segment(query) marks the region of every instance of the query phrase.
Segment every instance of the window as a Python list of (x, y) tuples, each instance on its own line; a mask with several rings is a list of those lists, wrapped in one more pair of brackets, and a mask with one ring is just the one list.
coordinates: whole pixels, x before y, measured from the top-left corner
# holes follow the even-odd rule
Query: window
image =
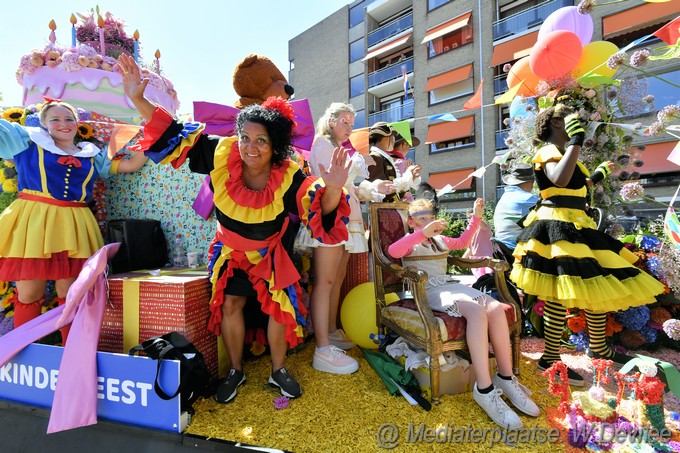
[(428, 11), (430, 11), (439, 7), (451, 1), (452, 0), (428, 0)]
[(428, 45), (428, 54), (430, 58), (450, 51), (461, 46), (472, 42), (473, 34), (471, 23), (471, 19), (472, 11), (464, 14), (432, 28), (427, 31), (422, 43)]
[(366, 126), (365, 115), (365, 109), (364, 111), (363, 109), (356, 112), (355, 117), (354, 129), (358, 129), (362, 128)]
[(350, 98), (363, 94), (365, 89), (364, 74), (359, 75), (351, 78), (350, 81)]
[(295, 69), (295, 64), (294, 60), (290, 60), (289, 63), (289, 70), (291, 71)]
[[(610, 105), (616, 118), (629, 117), (653, 113), (668, 105), (680, 105), (680, 88), (679, 88), (650, 75), (650, 76), (631, 77), (623, 79), (618, 87), (610, 87), (611, 91), (617, 91), (617, 97), (611, 101)], [(676, 85), (680, 85), (680, 67), (670, 70), (666, 67), (664, 72), (646, 70), (652, 72)], [(649, 102), (645, 102), (648, 95), (650, 96)]]
[(474, 92), (474, 82), (472, 77), (473, 65), (471, 64), (428, 78), (425, 89), (429, 94), (429, 99), (430, 105), (436, 104), (442, 102), (462, 96), (470, 94)]
[(363, 22), (365, 13), (365, 8), (369, 2), (362, 2), (357, 5), (349, 9), (349, 26), (350, 28)]
[(364, 39), (362, 38), (351, 43), (350, 44), (349, 49), (350, 59), (350, 63), (358, 60), (364, 57), (365, 53)]
[(447, 121), (429, 126), (426, 143), (430, 144), (430, 153), (432, 154), (470, 146), (475, 144), (474, 115), (462, 118), (457, 121), (451, 122)]

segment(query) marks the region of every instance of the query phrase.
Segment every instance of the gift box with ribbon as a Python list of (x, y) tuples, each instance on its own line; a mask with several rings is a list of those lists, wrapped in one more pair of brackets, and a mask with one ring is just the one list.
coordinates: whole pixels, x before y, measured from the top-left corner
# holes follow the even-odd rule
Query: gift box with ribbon
[(106, 308), (100, 335), (99, 350), (108, 352), (127, 353), (130, 348), (152, 337), (175, 331), (184, 335), (203, 355), (213, 377), (217, 377), (220, 364), (218, 351), (221, 347), (221, 340), (206, 329), (210, 315), (209, 306), (211, 288), (206, 268), (170, 268), (157, 271), (139, 271), (110, 275), (108, 279), (109, 289), (109, 302)]

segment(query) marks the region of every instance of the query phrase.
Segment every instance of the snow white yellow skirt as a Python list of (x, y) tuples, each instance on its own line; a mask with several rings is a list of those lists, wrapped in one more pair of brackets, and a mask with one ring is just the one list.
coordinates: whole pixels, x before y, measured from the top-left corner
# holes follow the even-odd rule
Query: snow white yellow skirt
[(0, 216), (0, 280), (10, 281), (29, 280), (56, 280), (77, 277), (85, 261), (103, 246), (103, 240), (97, 221), (86, 203), (66, 202), (45, 197), (33, 191), (24, 191)]
[(568, 308), (579, 308), (599, 312), (617, 311), (654, 302), (656, 296), (664, 291), (663, 283), (633, 265), (639, 258), (627, 249), (620, 241), (596, 229), (595, 223), (583, 210), (542, 206), (528, 216), (524, 224), (525, 228), (518, 237), (518, 244), (514, 252), (515, 261), (509, 278), (527, 294), (536, 295), (539, 299), (556, 302)]

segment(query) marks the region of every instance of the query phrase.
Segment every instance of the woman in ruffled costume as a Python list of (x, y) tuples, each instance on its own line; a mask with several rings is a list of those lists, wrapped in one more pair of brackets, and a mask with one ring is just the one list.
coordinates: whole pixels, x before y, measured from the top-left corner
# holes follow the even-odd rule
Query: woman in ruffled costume
[[(82, 266), (104, 243), (98, 224), (88, 204), (92, 199), (95, 178), (105, 178), (114, 173), (127, 173), (139, 170), (148, 159), (141, 154), (126, 160), (107, 160), (107, 152), (88, 142), (74, 143), (78, 128), (78, 113), (74, 107), (58, 100), (46, 98), (39, 115), (41, 127), (24, 127), (17, 123), (0, 120), (0, 158), (14, 160), (18, 174), (18, 198), (0, 216), (0, 280), (16, 281), (18, 302), (14, 304), (14, 328), (19, 327), (40, 315), (48, 280), (55, 280), (58, 305), (64, 304), (68, 289), (81, 271)], [(69, 327), (61, 329), (63, 344), (67, 339)]]
[(139, 68), (131, 57), (121, 55), (119, 61), (125, 92), (148, 123), (144, 128), (145, 136), (139, 147), (154, 161), (180, 167), (188, 158), (191, 171), (211, 175), (218, 224), (215, 238), (210, 246), (209, 261), (212, 287), (211, 316), (208, 328), (223, 339), (233, 368), (218, 386), (215, 400), (222, 403), (230, 402), (246, 379), (242, 367), (242, 359), (245, 330), (243, 311), (247, 296), (256, 296), (263, 312), (269, 315), (267, 333), (271, 351), (272, 367), (269, 384), (278, 388), (284, 396), (294, 398), (301, 395), (301, 388), (284, 367), (288, 345), (293, 347), (302, 342), (306, 311), (299, 282), (300, 277), (291, 260), (297, 225), (290, 221), (290, 216), (299, 216), (316, 237), (325, 243), (334, 244), (347, 240), (347, 223), (350, 210), (342, 187), (347, 179), (349, 168), (344, 149), (334, 151), (329, 168), (321, 167), (322, 179), (307, 177), (289, 157), (294, 120), (293, 108), (281, 98), (271, 98), (261, 105), (249, 105), (238, 115), (236, 127), (239, 136), (222, 138), (201, 134), (204, 125), (197, 123), (178, 123), (163, 109), (154, 105), (143, 96), (148, 79), (142, 80)]
[[(663, 292), (664, 288), (660, 282), (633, 265), (639, 259), (619, 241), (597, 229), (595, 221), (586, 214), (586, 196), (589, 187), (605, 178), (613, 169), (609, 162), (602, 163), (591, 175), (578, 158), (586, 134), (577, 114), (571, 113), (568, 107), (558, 104), (541, 112), (536, 119), (537, 150), (532, 160), (541, 198), (538, 207), (527, 216), (514, 253), (515, 260), (510, 277), (524, 292), (546, 301), (544, 315), (545, 351), (538, 363), (539, 369), (545, 369), (560, 358), (559, 347), (568, 307), (585, 310), (588, 325), (589, 345), (587, 353), (590, 357), (609, 359), (620, 365), (628, 361), (629, 357), (610, 349), (605, 340), (606, 313), (655, 302), (655, 296)], [(583, 386), (583, 377), (569, 369), (570, 384)]]
[[(313, 256), (314, 281), (310, 310), (317, 344), (312, 364), (314, 368), (320, 371), (336, 374), (349, 374), (358, 370), (358, 362), (344, 353), (343, 349), (351, 349), (354, 345), (341, 328), (337, 330), (337, 314), (340, 301), (340, 292), (345, 276), (350, 253), (363, 253), (368, 251), (368, 243), (365, 235), (366, 231), (361, 212), (360, 201), (379, 201), (383, 198), (375, 192), (381, 187), (387, 193), (389, 183), (384, 182), (376, 188), (368, 181), (362, 181), (358, 187), (353, 184), (357, 177), (368, 178), (367, 163), (359, 153), (351, 155), (351, 168), (345, 187), (349, 194), (349, 202), (351, 210), (348, 226), (348, 241), (339, 245), (329, 245), (313, 238), (308, 234), (302, 236), (301, 243), (314, 249)], [(355, 112), (351, 105), (343, 103), (332, 103), (317, 123), (317, 133), (310, 152), (310, 174), (317, 176), (321, 175), (322, 167), (329, 165), (335, 149), (348, 140), (354, 126)]]

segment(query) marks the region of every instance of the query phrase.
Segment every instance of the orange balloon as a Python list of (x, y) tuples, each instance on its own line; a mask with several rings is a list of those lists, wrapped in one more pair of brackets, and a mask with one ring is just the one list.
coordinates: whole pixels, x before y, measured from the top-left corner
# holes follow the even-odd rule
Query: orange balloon
[(577, 35), (571, 32), (563, 30), (557, 30), (549, 33), (538, 40), (532, 49), (529, 58), (530, 67), (534, 74), (544, 80), (556, 79), (569, 73), (575, 68), (581, 57), (583, 47), (581, 41)]
[(532, 72), (529, 61), (529, 56), (520, 59), (512, 65), (507, 77), (507, 83), (509, 88), (511, 88), (523, 81), (523, 85), (518, 90), (517, 95), (528, 97), (534, 96), (538, 94), (536, 87), (541, 79)]

